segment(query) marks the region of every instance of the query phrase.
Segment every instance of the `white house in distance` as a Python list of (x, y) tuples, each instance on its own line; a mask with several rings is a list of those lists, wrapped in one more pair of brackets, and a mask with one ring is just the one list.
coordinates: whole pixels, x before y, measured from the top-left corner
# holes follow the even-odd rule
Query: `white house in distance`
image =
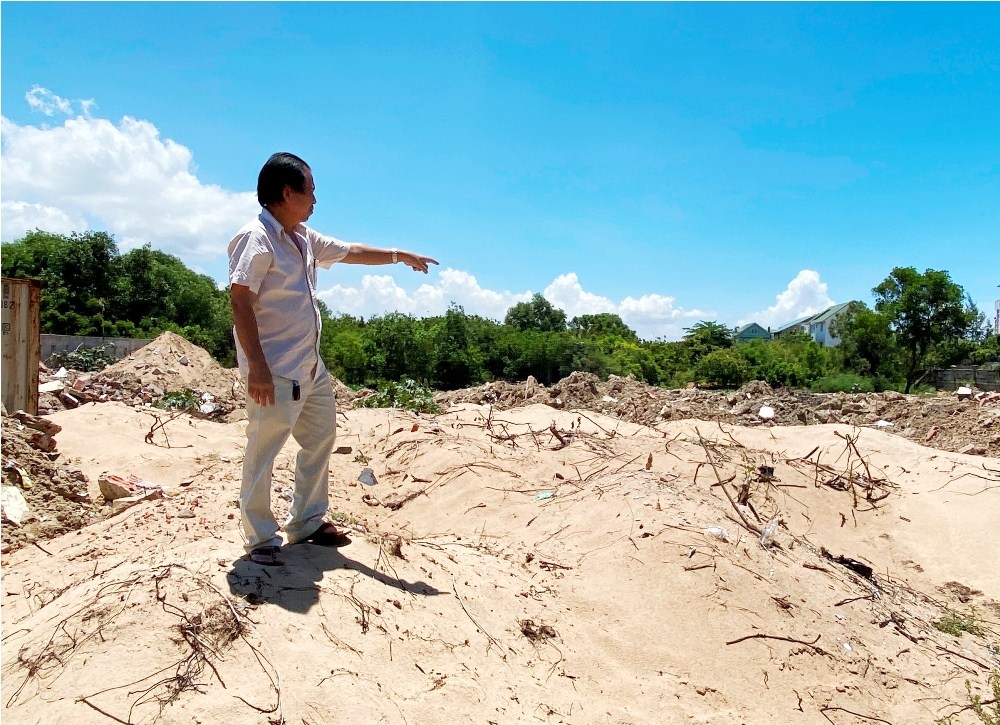
[(994, 334), (1000, 335), (1000, 300), (995, 300), (995, 313), (994, 330)]
[(842, 303), (828, 308), (817, 314), (797, 320), (778, 328), (772, 332), (772, 337), (777, 338), (794, 331), (802, 331), (807, 333), (818, 343), (823, 346), (829, 347), (838, 345), (841, 340), (832, 334), (830, 327), (831, 322), (839, 315), (844, 312), (850, 303)]

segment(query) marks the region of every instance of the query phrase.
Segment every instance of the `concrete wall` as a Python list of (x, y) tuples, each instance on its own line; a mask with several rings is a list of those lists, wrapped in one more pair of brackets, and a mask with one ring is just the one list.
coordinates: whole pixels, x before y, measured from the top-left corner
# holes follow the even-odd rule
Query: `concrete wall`
[(115, 359), (121, 359), (134, 352), (152, 341), (151, 339), (139, 339), (112, 337), (80, 336), (41, 334), (41, 360), (48, 360), (54, 353), (72, 351), (78, 348), (94, 348), (110, 344), (114, 345)]
[(975, 387), (981, 390), (995, 391), (1000, 390), (1000, 367), (996, 363), (982, 366), (954, 367), (946, 369), (935, 370), (933, 381), (936, 388), (946, 390), (955, 390), (962, 385)]

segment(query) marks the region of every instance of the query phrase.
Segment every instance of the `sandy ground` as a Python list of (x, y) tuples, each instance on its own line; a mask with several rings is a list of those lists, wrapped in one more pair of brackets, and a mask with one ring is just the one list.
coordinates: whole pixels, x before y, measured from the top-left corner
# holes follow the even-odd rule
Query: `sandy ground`
[[(162, 484), (169, 495), (12, 551), (3, 557), (2, 716), (10, 723), (410, 723), (894, 723), (977, 723), (968, 692), (992, 700), (986, 678), (1000, 667), (1000, 458), (931, 449), (894, 433), (842, 423), (768, 427), (692, 419), (633, 422), (594, 411), (523, 402), (508, 410), (462, 402), (433, 417), (382, 409), (345, 410), (330, 467), (333, 517), (352, 529), (352, 544), (336, 550), (301, 544), (284, 548), (288, 566), (268, 569), (245, 561), (236, 504), (245, 425), (180, 416), (153, 432), (154, 414), (114, 401), (54, 412), (61, 463), (86, 475), (93, 500), (100, 503), (96, 480), (105, 471)], [(283, 516), (292, 484), (295, 446), (288, 444), (275, 471), (273, 505)], [(980, 632), (954, 636), (932, 626), (951, 611), (971, 618)], [(356, 483), (363, 466), (373, 467), (379, 483), (371, 488)], [(774, 533), (762, 546), (760, 533), (774, 521)]]

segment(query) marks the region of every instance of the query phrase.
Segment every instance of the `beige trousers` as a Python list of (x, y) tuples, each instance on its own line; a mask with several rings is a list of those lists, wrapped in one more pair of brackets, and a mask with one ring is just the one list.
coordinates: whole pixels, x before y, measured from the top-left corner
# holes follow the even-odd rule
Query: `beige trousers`
[(296, 460), (293, 498), (289, 516), (283, 527), (290, 543), (295, 543), (314, 533), (322, 524), (329, 507), (328, 478), (330, 457), (336, 437), (336, 401), (330, 378), (324, 366), (320, 362), (313, 380), (300, 380), (300, 400), (293, 400), (293, 380), (274, 376), (275, 405), (263, 407), (251, 400), (247, 402), (247, 445), (243, 465), (243, 478), (239, 502), (247, 551), (266, 546), (280, 546), (282, 542), (271, 506), (271, 486), (274, 461), (291, 434), (300, 447)]

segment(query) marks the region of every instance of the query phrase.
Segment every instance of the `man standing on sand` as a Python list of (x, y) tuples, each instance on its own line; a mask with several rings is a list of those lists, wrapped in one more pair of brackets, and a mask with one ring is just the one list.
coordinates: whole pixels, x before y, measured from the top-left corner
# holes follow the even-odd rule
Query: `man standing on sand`
[(262, 213), (243, 227), (229, 243), (229, 276), (238, 362), (247, 390), (247, 442), (239, 502), (248, 558), (261, 565), (281, 566), (279, 528), (270, 505), (272, 466), (277, 455), (291, 434), (302, 449), (297, 453), (293, 500), (284, 527), (289, 543), (308, 542), (324, 546), (339, 546), (350, 542), (346, 535), (324, 519), (329, 507), (328, 466), (336, 435), (336, 402), (328, 372), (319, 354), (321, 320), (316, 294), (317, 266), (328, 268), (335, 262), (374, 265), (401, 263), (425, 274), (436, 260), (410, 252), (346, 243), (305, 227), (316, 202), (314, 181), (309, 165), (291, 153), (276, 153), (264, 165), (258, 177), (257, 194)]

